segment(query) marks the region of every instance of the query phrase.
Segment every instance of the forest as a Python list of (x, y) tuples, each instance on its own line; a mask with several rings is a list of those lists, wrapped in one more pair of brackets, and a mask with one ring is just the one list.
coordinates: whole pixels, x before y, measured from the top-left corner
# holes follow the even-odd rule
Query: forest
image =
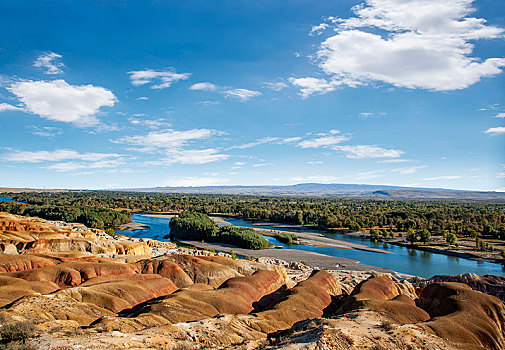
[[(411, 200), (386, 200), (304, 197), (277, 197), (218, 195), (184, 195), (156, 193), (91, 191), (74, 191), (57, 193), (32, 193), (10, 194), (14, 200), (29, 204), (15, 206), (10, 209), (8, 203), (0, 203), (0, 210), (13, 212), (20, 206), (29, 213), (43, 210), (45, 215), (58, 208), (66, 214), (89, 210), (95, 214), (88, 217), (98, 216), (105, 226), (116, 223), (127, 221), (129, 213), (140, 212), (169, 212), (176, 213), (187, 211), (235, 216), (250, 220), (259, 220), (297, 224), (322, 229), (360, 230), (381, 229), (390, 232), (400, 232), (427, 230), (433, 235), (441, 235), (449, 233), (465, 237), (481, 237), (505, 240), (505, 202), (493, 201)], [(108, 214), (111, 210), (118, 213), (118, 217)], [(73, 213), (72, 217), (79, 216)]]

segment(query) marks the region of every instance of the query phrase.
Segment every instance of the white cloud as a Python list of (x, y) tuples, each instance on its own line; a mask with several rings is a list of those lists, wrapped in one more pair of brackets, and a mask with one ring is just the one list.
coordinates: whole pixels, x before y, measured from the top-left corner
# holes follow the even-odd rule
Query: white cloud
[(144, 96), (140, 97), (135, 100), (149, 100), (149, 98)]
[(505, 127), (492, 127), (494, 128), (489, 128), (485, 133), (489, 134), (493, 134), (497, 135), (500, 134), (504, 134), (505, 132)]
[(288, 84), (287, 84), (283, 82), (268, 82), (264, 84), (265, 86), (266, 87), (270, 89), (275, 91), (279, 91), (283, 89), (288, 87)]
[(311, 165), (321, 164), (324, 162), (320, 161), (309, 161), (305, 163)]
[(404, 154), (404, 152), (400, 150), (392, 149), (386, 149), (378, 146), (372, 145), (347, 145), (339, 146), (338, 145), (330, 147), (334, 150), (346, 153), (346, 157), (352, 159), (375, 158), (397, 158)]
[(230, 180), (221, 178), (213, 177), (178, 177), (174, 178), (167, 179), (162, 186), (180, 187), (189, 187), (208, 186), (212, 186), (223, 185), (227, 184)]
[(33, 125), (34, 126), (29, 126), (27, 127), (30, 131), (31, 134), (38, 136), (45, 137), (49, 137), (49, 138), (62, 134), (62, 130), (58, 128), (54, 127), (50, 127), (44, 126), (46, 127), (41, 127)]
[(137, 146), (141, 146), (142, 148), (136, 150), (147, 151), (155, 151), (159, 149), (176, 149), (187, 145), (191, 141), (205, 139), (209, 138), (209, 137), (222, 134), (222, 132), (212, 129), (194, 129), (183, 131), (178, 131), (170, 129), (160, 131), (154, 131), (144, 135), (128, 136), (112, 141), (116, 143), (122, 143)]
[(46, 167), (46, 169), (52, 170), (58, 172), (67, 172), (80, 170), (87, 169), (107, 169), (116, 168), (124, 164), (124, 161), (120, 159), (114, 159), (110, 160), (105, 160), (94, 162), (89, 163), (73, 162), (57, 163)]
[(216, 105), (220, 103), (216, 101), (205, 100), (207, 101), (198, 102), (200, 103), (198, 104), (201, 104), (205, 106)]
[(419, 170), (428, 167), (425, 165), (421, 165), (423, 166), (418, 166), (402, 168), (391, 169), (392, 172), (398, 173), (404, 175), (409, 174), (413, 174), (418, 172)]
[(318, 148), (326, 146), (329, 146), (341, 143), (345, 141), (349, 140), (349, 137), (343, 136), (324, 136), (326, 137), (315, 138), (317, 139), (304, 140), (298, 143), (297, 146), (303, 148)]
[(0, 112), (9, 111), (22, 111), (23, 109), (24, 108), (14, 106), (6, 103), (0, 103)]
[(248, 100), (254, 97), (262, 95), (261, 94), (261, 92), (257, 91), (250, 90), (244, 89), (229, 89), (231, 90), (226, 90), (224, 93), (226, 97), (230, 97), (239, 99), (243, 102)]
[(122, 155), (113, 153), (82, 153), (72, 150), (59, 149), (61, 150), (49, 151), (37, 151), (33, 152), (27, 151), (13, 151), (12, 153), (4, 154), (2, 157), (3, 160), (13, 162), (35, 163), (46, 162), (53, 162), (67, 160), (99, 161), (105, 160), (111, 158), (117, 158), (122, 157)]
[(81, 127), (92, 126), (98, 124), (98, 120), (96, 116), (99, 112), (101, 107), (112, 107), (117, 100), (113, 93), (109, 90), (102, 87), (90, 85), (71, 85), (63, 80), (55, 80), (51, 81), (29, 81), (17, 82), (11, 85), (8, 90), (18, 97), (21, 102), (23, 102), (29, 112), (50, 120), (72, 123)]
[(168, 150), (166, 158), (159, 161), (150, 162), (146, 162), (146, 165), (160, 165), (183, 164), (205, 164), (217, 161), (225, 160), (229, 158), (229, 155), (225, 154), (219, 153), (219, 150), (211, 148), (212, 149), (192, 150)]
[(329, 24), (327, 23), (321, 23), (321, 24), (314, 26), (312, 26), (311, 30), (309, 33), (309, 35), (313, 36), (314, 35), (321, 35), (325, 29), (329, 28)]
[(218, 88), (217, 87), (216, 85), (209, 82), (203, 82), (201, 83), (197, 83), (192, 85), (189, 89), (192, 90), (199, 90), (210, 91), (214, 91)]
[(505, 113), (499, 113), (499, 114), (494, 117), (496, 118), (505, 118)]
[(65, 65), (57, 60), (63, 57), (59, 54), (57, 54), (52, 52), (48, 52), (39, 56), (34, 63), (33, 66), (45, 69), (45, 74), (59, 74), (63, 73), (61, 68)]
[(276, 142), (282, 139), (275, 137), (265, 137), (252, 142), (247, 143), (240, 145), (232, 146), (228, 149), (245, 149), (254, 147), (259, 145)]
[(399, 163), (412, 162), (412, 160), (410, 159), (386, 159), (388, 160), (384, 160), (376, 161), (379, 163)]
[(171, 124), (163, 119), (160, 118), (156, 119), (147, 119), (129, 118), (128, 120), (132, 125), (139, 126), (143, 126), (152, 129), (157, 129), (163, 127), (167, 127), (171, 126)]
[(304, 78), (290, 78), (289, 81), (292, 84), (300, 88), (300, 92), (299, 94), (302, 98), (306, 98), (315, 93), (324, 94), (331, 91), (335, 90), (338, 85), (332, 82), (328, 82), (326, 79), (322, 79), (310, 77), (306, 77)]
[(442, 176), (426, 178), (422, 179), (425, 181), (430, 181), (447, 180), (455, 180), (464, 178), (461, 176), (454, 176), (448, 175), (450, 176)]
[(147, 69), (139, 71), (131, 71), (127, 73), (131, 76), (130, 77), (132, 85), (136, 86), (140, 86), (153, 83), (153, 81), (157, 81), (159, 83), (151, 85), (151, 89), (162, 89), (167, 88), (181, 80), (185, 80), (190, 77), (191, 73), (178, 73), (172, 68), (165, 70), (159, 70)]
[(401, 87), (426, 89), (440, 91), (462, 89), (474, 84), (483, 78), (500, 74), (505, 64), (505, 58), (489, 58), (484, 60), (471, 56), (474, 47), (473, 40), (498, 38), (503, 36), (504, 29), (487, 25), (484, 19), (469, 16), (475, 11), (472, 0), (442, 1), (437, 0), (367, 0), (362, 4), (352, 8), (356, 16), (345, 19), (331, 17), (330, 22), (338, 33), (326, 39), (321, 45), (317, 54), (323, 71), (332, 77), (329, 83), (319, 81), (315, 90), (307, 87), (302, 96), (317, 92), (323, 93), (332, 90), (334, 82), (341, 82), (348, 85), (378, 81)]
[(300, 183), (330, 183), (334, 182), (338, 179), (337, 178), (333, 176), (321, 175), (311, 175), (313, 176), (301, 177), (294, 177), (290, 180)]

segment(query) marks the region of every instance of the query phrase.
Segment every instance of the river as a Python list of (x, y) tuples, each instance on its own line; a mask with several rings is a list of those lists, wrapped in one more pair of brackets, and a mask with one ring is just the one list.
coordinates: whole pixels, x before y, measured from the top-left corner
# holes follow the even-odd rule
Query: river
[[(360, 244), (390, 252), (394, 254), (385, 254), (367, 251), (297, 245), (290, 246), (290, 248), (357, 260), (366, 265), (377, 266), (404, 273), (427, 278), (437, 274), (450, 275), (461, 274), (470, 272), (480, 275), (491, 274), (505, 276), (505, 267), (499, 264), (483, 262), (436, 253), (426, 252), (381, 242), (375, 242), (341, 233), (330, 234), (325, 232), (319, 232), (331, 238)], [(117, 231), (118, 233), (135, 237), (152, 238), (163, 241), (170, 241), (164, 237), (170, 232), (169, 223), (171, 219), (150, 217), (138, 214), (133, 214), (133, 221), (148, 225), (151, 229), (138, 231)], [(302, 230), (306, 232), (312, 232), (302, 227), (290, 226), (280, 228), (275, 224), (265, 222), (259, 223), (233, 218), (225, 218), (225, 220), (236, 226), (252, 227), (296, 232)], [(288, 247), (273, 238), (265, 236), (266, 239), (275, 244)]]

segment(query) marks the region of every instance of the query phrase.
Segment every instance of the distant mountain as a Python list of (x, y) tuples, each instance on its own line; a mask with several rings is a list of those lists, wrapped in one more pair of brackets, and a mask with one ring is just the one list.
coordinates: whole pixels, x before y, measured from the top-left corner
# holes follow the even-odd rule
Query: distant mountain
[(190, 187), (166, 187), (144, 188), (121, 189), (116, 191), (148, 192), (192, 194), (217, 194), (240, 195), (279, 196), (305, 196), (328, 197), (338, 197), (390, 199), (445, 199), (496, 200), (505, 201), (505, 192), (466, 191), (437, 188), (419, 188), (379, 185), (345, 184), (332, 184), (304, 183), (295, 185), (283, 186), (212, 186)]

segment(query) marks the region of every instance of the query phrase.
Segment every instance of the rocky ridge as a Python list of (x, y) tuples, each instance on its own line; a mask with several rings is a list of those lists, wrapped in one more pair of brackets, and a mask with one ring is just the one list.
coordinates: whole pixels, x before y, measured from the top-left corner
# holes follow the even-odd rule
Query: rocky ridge
[(301, 264), (268, 258), (245, 260), (235, 260), (225, 254), (176, 247), (171, 243), (111, 236), (82, 226), (0, 213), (0, 330), (0, 348), (13, 349), (21, 343), (9, 338), (4, 330), (28, 322), (36, 327), (26, 341), (35, 349), (202, 349), (210, 348), (281, 349), (505, 349), (505, 307), (502, 301), (486, 292), (502, 297), (505, 284), (488, 276), (453, 276), (437, 277), (430, 280), (400, 280), (393, 276), (374, 272), (334, 271), (314, 270)]

